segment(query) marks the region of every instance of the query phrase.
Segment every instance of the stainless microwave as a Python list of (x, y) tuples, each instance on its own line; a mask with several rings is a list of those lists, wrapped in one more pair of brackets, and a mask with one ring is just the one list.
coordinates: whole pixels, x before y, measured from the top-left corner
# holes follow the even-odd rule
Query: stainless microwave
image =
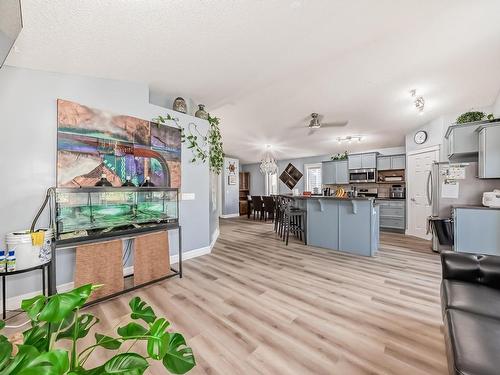
[(349, 171), (349, 179), (350, 183), (371, 183), (371, 182), (375, 183), (376, 181), (376, 169), (354, 169)]

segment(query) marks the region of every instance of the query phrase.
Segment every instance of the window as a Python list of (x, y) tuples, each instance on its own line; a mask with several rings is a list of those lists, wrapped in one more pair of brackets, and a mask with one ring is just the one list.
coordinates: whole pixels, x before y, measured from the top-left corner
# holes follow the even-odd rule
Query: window
[(266, 195), (274, 195), (278, 194), (278, 176), (275, 172), (275, 174), (266, 174), (265, 182), (266, 182), (265, 186), (266, 190)]
[(322, 174), (321, 173), (321, 162), (316, 164), (308, 164), (304, 165), (305, 173), (305, 191), (314, 192), (316, 188), (318, 194), (321, 189)]

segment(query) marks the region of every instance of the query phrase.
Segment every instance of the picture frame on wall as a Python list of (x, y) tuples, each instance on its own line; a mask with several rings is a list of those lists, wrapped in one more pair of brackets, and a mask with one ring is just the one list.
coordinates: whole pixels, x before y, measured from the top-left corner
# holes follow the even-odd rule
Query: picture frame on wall
[(229, 175), (228, 178), (228, 185), (236, 185), (236, 175)]

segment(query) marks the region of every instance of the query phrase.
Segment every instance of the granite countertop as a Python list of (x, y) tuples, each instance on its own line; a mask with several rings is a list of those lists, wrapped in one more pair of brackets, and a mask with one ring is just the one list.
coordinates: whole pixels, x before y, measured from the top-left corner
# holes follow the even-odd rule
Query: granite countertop
[(285, 194), (281, 194), (281, 196), (288, 198), (296, 199), (300, 199), (304, 200), (309, 199), (324, 199), (333, 200), (350, 201), (355, 200), (368, 201), (372, 201), (376, 199), (372, 197), (363, 197), (347, 198), (343, 198), (332, 196), (324, 196), (320, 195), (304, 196), (303, 195), (297, 196), (289, 195)]
[(500, 210), (500, 207), (489, 207), (481, 205), (453, 205), (452, 208), (455, 209), (459, 208), (462, 209), (476, 209), (493, 210)]

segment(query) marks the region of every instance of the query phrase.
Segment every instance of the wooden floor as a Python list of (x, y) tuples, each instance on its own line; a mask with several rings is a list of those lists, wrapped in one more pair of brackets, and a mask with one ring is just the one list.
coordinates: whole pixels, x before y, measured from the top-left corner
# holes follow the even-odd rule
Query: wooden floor
[[(447, 374), (439, 298), (440, 268), (438, 256), (430, 251), (428, 242), (397, 234), (381, 234), (381, 250), (375, 258), (351, 256), (303, 245), (294, 240), (287, 248), (278, 240), (270, 225), (245, 219), (221, 220), (221, 234), (212, 254), (185, 261), (185, 278), (169, 280), (135, 292), (153, 306), (158, 315), (166, 316), (175, 329), (183, 333), (194, 350), (198, 364), (191, 374), (413, 374)], [(125, 322), (131, 294), (90, 308), (103, 319), (98, 330), (112, 332), (118, 324)], [(160, 364), (149, 369), (151, 374), (165, 374)], [(105, 358), (104, 350), (95, 357), (99, 362)]]

